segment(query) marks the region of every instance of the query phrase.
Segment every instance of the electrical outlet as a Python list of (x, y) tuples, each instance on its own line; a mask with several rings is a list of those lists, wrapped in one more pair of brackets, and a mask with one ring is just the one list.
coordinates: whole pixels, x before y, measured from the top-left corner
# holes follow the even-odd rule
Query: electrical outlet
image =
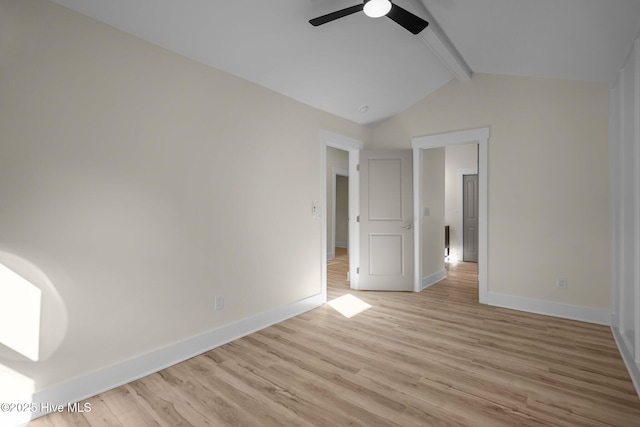
[(557, 288), (562, 290), (566, 290), (568, 286), (568, 279), (565, 277), (559, 277), (557, 280)]
[(224, 297), (222, 296), (216, 296), (215, 299), (215, 309), (216, 311), (221, 310), (224, 308)]

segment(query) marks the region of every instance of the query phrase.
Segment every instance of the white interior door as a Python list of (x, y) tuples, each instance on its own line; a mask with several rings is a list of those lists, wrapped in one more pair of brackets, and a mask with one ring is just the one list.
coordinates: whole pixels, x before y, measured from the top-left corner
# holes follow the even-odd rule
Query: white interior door
[(413, 291), (413, 253), (414, 249), (413, 234), (412, 150), (377, 150), (360, 152), (360, 245), (359, 290)]

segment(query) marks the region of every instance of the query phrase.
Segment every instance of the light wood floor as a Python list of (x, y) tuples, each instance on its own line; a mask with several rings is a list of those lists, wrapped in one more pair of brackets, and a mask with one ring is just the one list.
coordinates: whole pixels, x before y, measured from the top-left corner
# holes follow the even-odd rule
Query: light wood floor
[(88, 400), (93, 410), (86, 414), (55, 413), (32, 422), (30, 426), (297, 426), (430, 426), (640, 426), (640, 402), (607, 327), (490, 307), (477, 303), (476, 264), (464, 263), (448, 265), (448, 278), (420, 293), (351, 292), (346, 281), (347, 255), (343, 253), (329, 263), (329, 300), (350, 293), (373, 306), (348, 320), (327, 305), (208, 352), (190, 360)]

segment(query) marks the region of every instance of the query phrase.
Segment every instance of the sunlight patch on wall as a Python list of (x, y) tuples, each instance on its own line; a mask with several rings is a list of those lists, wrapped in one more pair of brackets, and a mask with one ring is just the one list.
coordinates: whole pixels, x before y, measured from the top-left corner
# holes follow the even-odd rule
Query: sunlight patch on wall
[(39, 360), (40, 326), (41, 301), (42, 293), (40, 289), (4, 265), (0, 263), (0, 343), (34, 361)]
[[(55, 353), (62, 343), (68, 331), (68, 315), (65, 303), (60, 294), (46, 273), (32, 262), (10, 251), (0, 249), (0, 359), (22, 362), (47, 360)], [(71, 283), (71, 279), (65, 273), (64, 269), (45, 258), (44, 263), (48, 272), (56, 277), (62, 283)], [(38, 263), (43, 263), (42, 257)]]
[(356, 297), (350, 294), (346, 294), (333, 300), (326, 303), (346, 318), (350, 318), (372, 307), (371, 305)]

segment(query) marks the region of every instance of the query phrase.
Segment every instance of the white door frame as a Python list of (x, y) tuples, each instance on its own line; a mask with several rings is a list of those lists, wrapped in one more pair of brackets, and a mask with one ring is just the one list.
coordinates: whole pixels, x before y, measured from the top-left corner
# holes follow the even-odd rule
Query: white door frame
[(358, 276), (356, 269), (360, 254), (359, 241), (359, 229), (356, 219), (359, 212), (359, 181), (357, 171), (357, 167), (359, 160), (359, 153), (364, 147), (364, 142), (325, 130), (320, 130), (319, 134), (321, 153), (321, 197), (322, 201), (321, 208), (321, 243), (322, 247), (321, 254), (321, 291), (325, 302), (327, 293), (327, 209), (327, 147), (332, 147), (349, 152), (349, 258), (350, 288), (358, 290)]
[(452, 145), (475, 144), (479, 145), (478, 162), (479, 188), (479, 248), (478, 271), (479, 303), (488, 304), (488, 158), (488, 142), (490, 134), (490, 129), (486, 127), (474, 129), (412, 138), (413, 157), (414, 209), (414, 242), (415, 248), (414, 252), (415, 262), (414, 291), (418, 292), (422, 290), (421, 284), (422, 270), (422, 246), (421, 242), (422, 228), (421, 222), (422, 202), (422, 185), (421, 180), (423, 165), (422, 150), (427, 149), (444, 147)]

